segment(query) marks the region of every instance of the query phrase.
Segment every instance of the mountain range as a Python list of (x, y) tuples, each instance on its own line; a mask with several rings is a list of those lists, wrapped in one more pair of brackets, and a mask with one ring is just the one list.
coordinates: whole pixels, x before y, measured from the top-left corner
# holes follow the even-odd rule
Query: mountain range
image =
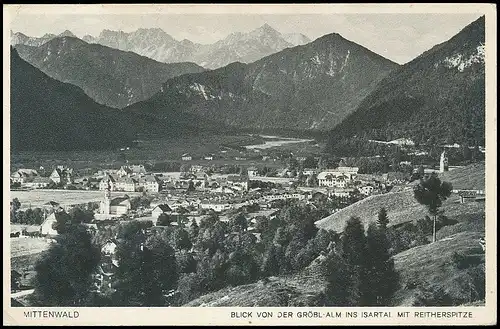
[(52, 151), (69, 150), (106, 149), (130, 144), (135, 137), (135, 129), (129, 119), (129, 115), (121, 113), (117, 110), (96, 103), (79, 88), (73, 85), (61, 82), (51, 78), (33, 66), (21, 59), (15, 49), (11, 49), (11, 91), (10, 95), (11, 149), (15, 151), (32, 150), (48, 150)]
[[(282, 34), (267, 24), (247, 33), (236, 32), (219, 41), (212, 44), (204, 44), (194, 43), (186, 39), (179, 41), (175, 39), (160, 28), (141, 28), (133, 32), (128, 33), (121, 31), (104, 30), (96, 37), (87, 35), (82, 38), (85, 42), (103, 45), (125, 51), (130, 51), (164, 63), (192, 62), (209, 69), (213, 69), (222, 67), (233, 62), (249, 63), (287, 48), (308, 43), (312, 41), (306, 36), (299, 33)], [(12, 34), (11, 45), (21, 44), (33, 46), (39, 46), (58, 36), (49, 34), (41, 38), (32, 38), (19, 33)], [(66, 30), (65, 36), (75, 36)]]
[(11, 45), (13, 46), (21, 44), (24, 45), (38, 47), (55, 38), (60, 37), (76, 37), (71, 31), (67, 30), (57, 35), (55, 34), (46, 34), (41, 37), (31, 37), (19, 32), (14, 33), (13, 31), (10, 31), (11, 41)]
[(327, 130), (339, 122), (355, 109), (368, 94), (373, 91), (382, 79), (399, 65), (335, 34), (329, 34), (305, 45), (285, 49), (249, 64), (236, 62), (219, 69), (193, 74), (188, 74), (170, 79), (163, 85), (162, 91), (146, 101), (137, 103), (124, 109), (130, 111), (151, 113), (161, 118), (174, 109), (195, 115), (203, 120), (212, 119), (230, 127), (261, 129), (265, 128), (299, 130)]
[(483, 15), (449, 40), (434, 47), (391, 73), (362, 101), (357, 110), (331, 131), (329, 149), (333, 151), (341, 139), (360, 137), (387, 140), (404, 137), (413, 139), (417, 142), (433, 145), (437, 143), (464, 143), (470, 145), (484, 145), (485, 131), (485, 19)]
[(202, 72), (206, 70), (193, 63), (176, 63), (168, 64), (159, 62), (132, 52), (127, 52), (96, 44), (90, 44), (75, 37), (65, 36), (58, 36), (39, 46), (31, 46), (20, 44), (14, 46), (22, 58), (51, 77), (60, 81), (73, 84), (83, 89), (87, 95), (99, 103), (116, 108), (122, 108), (136, 102), (148, 99), (160, 90), (162, 83), (170, 78), (187, 73)]
[[(485, 96), (484, 15), (447, 41), (434, 47), (403, 66), (398, 65), (335, 33), (329, 34), (303, 45), (288, 48), (290, 38), (307, 41), (299, 35), (282, 35), (266, 25), (246, 35), (235, 33), (218, 42), (221, 61), (230, 44), (244, 50), (245, 40), (259, 39), (260, 45), (275, 45), (274, 49), (285, 48), (250, 63), (236, 62), (208, 71), (192, 63), (165, 64), (137, 54), (83, 41), (74, 37), (48, 35), (34, 39), (16, 34), (15, 39), (32, 45), (16, 44), (19, 55), (54, 78), (77, 85), (97, 102), (124, 109), (118, 113), (81, 96), (82, 90), (46, 77), (17, 57), (16, 51), (11, 75), (19, 81), (13, 88), (17, 102), (12, 104), (21, 118), (32, 118), (43, 123), (47, 120), (41, 113), (53, 110), (63, 118), (63, 105), (66, 101), (74, 115), (88, 124), (80, 115), (88, 110), (93, 121), (101, 110), (107, 117), (96, 120), (112, 126), (123, 126), (131, 132), (147, 132), (151, 134), (178, 134), (209, 129), (224, 132), (228, 130), (275, 130), (314, 131), (329, 135), (327, 151), (336, 153), (336, 145), (351, 140), (411, 138), (418, 143), (463, 143), (484, 145)], [(12, 123), (22, 130), (16, 140), (30, 139), (30, 135), (43, 137), (47, 127), (54, 128), (51, 124), (34, 126), (23, 123), (23, 119), (15, 119)], [(158, 29), (141, 29), (146, 36), (135, 46), (145, 48), (149, 39), (154, 49), (163, 37), (165, 45), (169, 35)], [(70, 145), (59, 133), (52, 139), (41, 140), (34, 147), (47, 147), (46, 140), (57, 146), (57, 137), (61, 138), (61, 145)], [(95, 136), (85, 136), (92, 128), (76, 129), (75, 136), (83, 135), (83, 144), (90, 145)], [(254, 46), (238, 54), (243, 61), (252, 61)], [(48, 107), (53, 103), (55, 107), (32, 112), (42, 104)], [(119, 37), (113, 46), (122, 47)], [(184, 39), (183, 45), (192, 44)], [(280, 37), (284, 42), (274, 42)]]

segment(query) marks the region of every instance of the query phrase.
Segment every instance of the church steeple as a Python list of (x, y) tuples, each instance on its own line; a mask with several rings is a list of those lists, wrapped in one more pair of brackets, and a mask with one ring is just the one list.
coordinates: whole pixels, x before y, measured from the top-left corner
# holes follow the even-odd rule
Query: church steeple
[(104, 190), (104, 198), (101, 204), (100, 210), (101, 214), (106, 214), (106, 215), (110, 214), (110, 207), (111, 191), (111, 187), (110, 180), (108, 179), (106, 188)]
[(446, 150), (444, 150), (441, 155), (440, 162), (440, 172), (443, 172), (448, 171), (448, 158), (446, 154)]

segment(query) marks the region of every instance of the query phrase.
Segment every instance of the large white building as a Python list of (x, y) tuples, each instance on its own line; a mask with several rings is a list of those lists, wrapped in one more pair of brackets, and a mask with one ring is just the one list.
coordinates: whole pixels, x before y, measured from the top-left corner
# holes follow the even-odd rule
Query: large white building
[(357, 175), (359, 168), (357, 167), (339, 167), (335, 169), (328, 169), (324, 171), (319, 173), (317, 177), (318, 181), (318, 185), (321, 187), (327, 187), (346, 188), (349, 184)]

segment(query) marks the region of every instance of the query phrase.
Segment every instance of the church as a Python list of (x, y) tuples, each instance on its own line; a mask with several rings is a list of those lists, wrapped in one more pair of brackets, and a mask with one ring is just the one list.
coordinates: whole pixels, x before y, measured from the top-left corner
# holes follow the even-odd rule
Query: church
[(111, 196), (111, 189), (109, 185), (104, 191), (104, 197), (100, 204), (99, 215), (106, 215), (119, 216), (128, 213), (131, 208), (131, 204), (130, 199), (128, 196), (117, 197), (112, 199)]

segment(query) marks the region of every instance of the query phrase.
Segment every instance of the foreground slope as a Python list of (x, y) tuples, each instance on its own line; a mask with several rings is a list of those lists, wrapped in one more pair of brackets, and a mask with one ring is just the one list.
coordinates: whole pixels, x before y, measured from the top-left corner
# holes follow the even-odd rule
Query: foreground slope
[(10, 97), (11, 147), (12, 151), (29, 150), (66, 150), (105, 149), (128, 144), (135, 138), (135, 130), (125, 115), (121, 115), (118, 111), (96, 103), (83, 92), (80, 88), (54, 80), (20, 58), (16, 50), (11, 49), (11, 90)]
[(15, 46), (22, 58), (51, 77), (60, 81), (73, 84), (83, 89), (87, 95), (99, 103), (112, 107), (121, 108), (136, 102), (147, 99), (159, 91), (163, 82), (173, 77), (188, 73), (204, 72), (203, 68), (193, 63), (175, 63), (171, 64), (161, 63), (146, 57), (96, 44), (89, 44), (75, 37), (57, 37), (38, 47), (19, 45)]
[[(421, 293), (418, 288), (425, 288), (431, 291), (441, 290), (451, 297), (453, 306), (481, 300), (477, 290), (484, 289), (484, 279), (481, 274), (484, 269), (484, 254), (479, 243), (480, 238), (484, 236), (484, 232), (466, 231), (451, 235), (434, 243), (415, 247), (395, 255), (394, 259), (396, 270), (401, 274), (402, 287), (397, 292), (393, 299), (393, 306), (412, 306)], [(453, 261), (453, 256), (455, 252), (469, 257), (473, 265), (468, 268), (457, 268)]]
[[(432, 301), (432, 294), (441, 291), (449, 297), (446, 302), (452, 305), (464, 305), (474, 303), (474, 305), (484, 305), (484, 300), (481, 295), (481, 290), (484, 290), (484, 253), (479, 244), (479, 239), (484, 236), (484, 230), (465, 230), (458, 233), (451, 234), (440, 240), (430, 244), (414, 247), (404, 251), (394, 256), (395, 267), (400, 276), (400, 287), (394, 295), (390, 306), (412, 306), (424, 297)], [(182, 306), (193, 307), (306, 307), (325, 306), (325, 297), (326, 281), (317, 273), (324, 257), (320, 256), (304, 270), (294, 275), (273, 277), (254, 283), (233, 287), (229, 287), (207, 294), (189, 302)], [(464, 268), (457, 268), (452, 256), (456, 252), (467, 257), (471, 260), (471, 265)]]
[(163, 90), (148, 101), (131, 105), (126, 110), (153, 113), (159, 117), (173, 109), (197, 115), (206, 120), (212, 120), (231, 127), (258, 129), (264, 128), (304, 130), (325, 130), (340, 122), (343, 118), (356, 109), (361, 102), (389, 72), (398, 67), (398, 65), (336, 34), (329, 34), (305, 45), (286, 49), (250, 64), (234, 63), (219, 69), (196, 74), (188, 74), (168, 80), (163, 86)]
[(436, 46), (393, 72), (379, 84), (375, 90), (362, 102), (356, 110), (331, 132), (329, 150), (335, 150), (335, 144), (344, 138), (351, 138), (356, 135), (374, 139), (389, 140), (402, 137), (410, 138), (420, 143), (462, 143), (470, 145), (484, 145), (485, 131), (485, 20), (484, 15), (469, 25), (449, 40)]

